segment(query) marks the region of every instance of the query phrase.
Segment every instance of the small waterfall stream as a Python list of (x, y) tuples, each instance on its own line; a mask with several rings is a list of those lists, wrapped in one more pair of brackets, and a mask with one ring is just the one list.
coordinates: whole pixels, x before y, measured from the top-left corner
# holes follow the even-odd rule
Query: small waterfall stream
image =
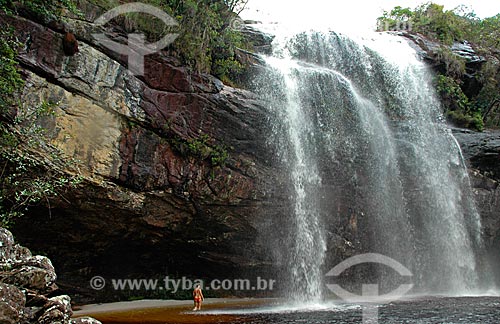
[(288, 176), (290, 214), (285, 225), (287, 234), (280, 248), (286, 265), (290, 297), (314, 302), (322, 297), (324, 273), (336, 264), (324, 264), (334, 247), (329, 245), (331, 233), (342, 235), (336, 226), (344, 218), (346, 209), (352, 210), (351, 220), (363, 229), (352, 229), (353, 234), (369, 238), (369, 242), (362, 242), (365, 250), (386, 255), (405, 265), (413, 273), (416, 292), (456, 294), (471, 292), (481, 288), (476, 253), (482, 246), (480, 219), (474, 205), (467, 173), (456, 141), (444, 122), (440, 105), (432, 86), (432, 75), (404, 39), (389, 35), (371, 35), (367, 38), (355, 40), (332, 32), (304, 32), (277, 42), (274, 56), (265, 58), (268, 68), (255, 81), (257, 91), (267, 100), (275, 118), (271, 121), (274, 133), (270, 137)]

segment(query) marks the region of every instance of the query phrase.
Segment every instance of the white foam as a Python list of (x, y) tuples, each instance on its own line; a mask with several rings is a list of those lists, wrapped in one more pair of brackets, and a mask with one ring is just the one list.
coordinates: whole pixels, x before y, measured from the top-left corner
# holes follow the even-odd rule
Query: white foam
[(339, 312), (360, 309), (362, 305), (350, 304), (346, 304), (330, 301), (325, 302), (307, 303), (279, 303), (272, 305), (268, 305), (251, 308), (235, 308), (210, 310), (199, 312), (199, 314), (214, 315), (235, 315), (258, 314), (273, 314), (296, 313), (319, 312)]

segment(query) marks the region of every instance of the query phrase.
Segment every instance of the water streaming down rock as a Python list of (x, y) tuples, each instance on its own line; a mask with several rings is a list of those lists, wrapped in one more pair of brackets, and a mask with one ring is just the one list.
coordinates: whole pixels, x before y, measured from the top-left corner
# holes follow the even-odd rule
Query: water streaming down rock
[[(368, 40), (353, 40), (332, 32), (311, 32), (296, 35), (275, 48), (275, 57), (266, 58), (268, 68), (256, 81), (256, 87), (269, 102), (273, 112), (271, 144), (275, 147), (288, 179), (290, 190), (290, 217), (283, 222), (285, 243), (281, 242), (281, 257), (288, 270), (291, 296), (309, 300), (321, 298), (324, 272), (336, 264), (324, 264), (333, 248), (328, 245), (328, 236), (336, 231), (335, 224), (348, 212), (355, 238), (368, 237), (369, 242), (362, 242), (362, 250), (382, 253), (396, 259), (412, 271), (417, 291), (425, 293), (467, 293), (479, 288), (480, 278), (476, 255), (481, 246), (481, 223), (473, 202), (467, 172), (461, 158), (460, 148), (443, 121), (440, 105), (433, 90), (431, 74), (405, 40), (389, 35), (374, 35)], [(394, 274), (381, 271), (380, 275), (389, 285)]]
[(287, 222), (289, 229), (286, 242), (290, 244), (286, 259), (290, 285), (289, 289), (292, 297), (299, 297), (308, 300), (317, 300), (321, 298), (322, 286), (322, 266), (326, 249), (325, 234), (319, 212), (318, 189), (321, 185), (321, 179), (317, 170), (315, 125), (311, 115), (302, 109), (299, 75), (295, 72), (300, 70), (299, 66), (291, 60), (276, 60), (270, 57), (269, 63), (278, 70), (279, 81), (284, 91), (281, 100), (274, 100), (274, 108), (280, 116), (282, 122), (279, 126), (284, 138), (284, 145), (281, 153), (287, 164), (290, 177), (289, 181), (293, 189), (291, 197), (293, 216)]

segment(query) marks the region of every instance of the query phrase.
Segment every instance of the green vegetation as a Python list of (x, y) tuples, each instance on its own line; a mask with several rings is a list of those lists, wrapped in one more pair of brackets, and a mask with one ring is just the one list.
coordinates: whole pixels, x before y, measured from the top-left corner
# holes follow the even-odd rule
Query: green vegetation
[(204, 134), (197, 138), (184, 140), (175, 135), (168, 135), (168, 142), (177, 152), (186, 157), (192, 157), (202, 161), (209, 160), (211, 167), (223, 166), (225, 165), (229, 156), (228, 150), (225, 146), (213, 144), (213, 142), (208, 135)]
[[(17, 68), (16, 53), (20, 45), (12, 36), (12, 31), (2, 30), (0, 34), (0, 171), (0, 226), (9, 227), (16, 218), (22, 216), (29, 207), (42, 203), (48, 204), (50, 213), (50, 200), (62, 194), (66, 189), (77, 184), (81, 178), (77, 176), (68, 176), (58, 171), (60, 166), (64, 163), (59, 152), (44, 140), (44, 131), (36, 122), (39, 118), (53, 114), (53, 104), (44, 103), (38, 107), (33, 107), (18, 109), (21, 105), (17, 98), (23, 88), (24, 82)], [(51, 153), (50, 159), (42, 157), (41, 151)]]
[[(443, 100), (446, 115), (451, 121), (460, 126), (481, 130), (486, 126), (491, 127), (500, 127), (500, 110), (497, 103), (500, 99), (500, 14), (489, 18), (480, 19), (473, 13), (463, 6), (450, 10), (444, 10), (443, 6), (433, 3), (428, 3), (413, 9), (398, 6), (389, 11), (385, 11), (382, 16), (378, 18), (378, 30), (407, 30), (408, 32), (421, 34), (440, 43), (441, 47), (435, 54), (435, 59), (442, 63), (443, 67), (439, 69), (436, 84), (437, 90)], [(466, 77), (475, 71), (468, 69), (466, 60), (452, 52), (449, 46), (455, 42), (465, 42), (470, 43), (477, 53), (484, 56), (488, 60), (474, 76), (477, 81), (479, 89), (475, 91), (470, 89), (465, 82)]]
[(398, 25), (411, 27), (411, 31), (419, 33), (436, 40), (439, 40), (445, 44), (450, 44), (456, 41), (460, 41), (467, 40), (474, 43), (480, 47), (498, 47), (500, 44), (500, 13), (493, 17), (482, 19), (478, 18), (474, 12), (468, 11), (466, 7), (461, 6), (451, 10), (444, 10), (444, 6), (433, 3), (426, 3), (414, 9), (404, 8), (398, 6), (390, 11), (384, 11), (382, 16), (378, 18), (378, 25), (379, 30), (394, 30)]
[(17, 1), (9, 0), (0, 0), (0, 10), (1, 10), (9, 14), (15, 14), (21, 8), (29, 12), (37, 17), (43, 21), (48, 22), (51, 20), (58, 19), (63, 11), (68, 11), (74, 13), (78, 12), (74, 0), (21, 0)]
[(469, 15), (462, 16), (451, 10), (444, 11), (444, 6), (433, 3), (428, 3), (418, 7), (414, 10), (407, 8), (403, 8), (398, 6), (389, 12), (385, 11), (382, 16), (378, 18), (378, 22), (379, 28), (388, 26), (390, 30), (393, 29), (403, 22), (408, 23), (412, 31), (418, 32), (447, 44), (451, 44), (454, 41), (463, 40), (468, 29), (470, 19)]
[[(245, 41), (240, 31), (232, 27), (234, 20), (239, 19), (237, 15), (246, 5), (248, 0), (143, 0), (142, 2), (158, 7), (176, 19), (180, 27), (176, 29), (170, 26), (166, 26), (158, 19), (146, 14), (132, 13), (117, 19), (121, 19), (120, 23), (130, 32), (138, 30), (145, 33), (149, 41), (157, 40), (167, 32), (175, 32), (181, 34), (169, 48), (170, 54), (180, 59), (182, 63), (190, 67), (197, 72), (211, 73), (227, 84), (234, 84), (233, 80), (237, 78), (245, 69), (237, 59), (236, 54), (237, 48), (248, 49), (251, 45)], [(20, 8), (42, 21), (61, 20), (63, 11), (79, 14), (75, 0), (23, 0), (19, 1), (7, 0), (0, 0), (0, 10), (11, 14), (17, 13)], [(105, 9), (111, 9), (126, 2), (135, 2), (132, 0), (88, 0)]]
[[(246, 4), (247, 0), (145, 0), (144, 2), (162, 9), (177, 20), (180, 26), (177, 30), (170, 27), (165, 27), (162, 22), (157, 19), (152, 19), (150, 15), (136, 14), (128, 14), (123, 25), (127, 26), (128, 31), (139, 30), (146, 32), (147, 39), (151, 41), (156, 40), (168, 30), (180, 34), (176, 41), (169, 46), (170, 54), (180, 59), (182, 63), (199, 72), (211, 73), (226, 83), (232, 84), (232, 80), (243, 71), (244, 67), (236, 60), (236, 48), (247, 48), (251, 45), (246, 43), (240, 31), (231, 27), (233, 20), (239, 18), (235, 12), (240, 11)], [(113, 0), (90, 0), (96, 4), (106, 9), (110, 9), (123, 3), (123, 1)]]
[(199, 71), (206, 72), (210, 72), (224, 81), (229, 81), (233, 72), (237, 73), (241, 71), (241, 64), (236, 60), (235, 53), (236, 48), (246, 47), (240, 32), (231, 28), (231, 23), (236, 17), (229, 9), (225, 1), (199, 1), (189, 0), (179, 1), (171, 0), (169, 1), (173, 16), (177, 18), (181, 27), (180, 36), (173, 45), (175, 50), (177, 51), (184, 62), (189, 64), (194, 67)]
[(0, 33), (0, 112), (2, 116), (9, 112), (12, 106), (16, 105), (16, 100), (14, 94), (21, 90), (24, 84), (24, 82), (19, 73), (17, 67), (16, 54), (17, 56), (17, 49), (20, 45), (12, 36), (13, 30), (1, 30)]

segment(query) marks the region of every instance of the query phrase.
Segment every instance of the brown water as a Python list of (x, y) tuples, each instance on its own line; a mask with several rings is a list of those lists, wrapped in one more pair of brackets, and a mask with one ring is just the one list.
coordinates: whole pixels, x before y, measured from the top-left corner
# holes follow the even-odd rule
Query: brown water
[(164, 309), (160, 308), (112, 312), (106, 313), (93, 314), (92, 316), (100, 321), (104, 324), (156, 324), (177, 323), (181, 324), (202, 323), (243, 323), (247, 321), (243, 316), (231, 315), (205, 315), (202, 313), (198, 314), (193, 312), (189, 312), (189, 308), (183, 307), (176, 307), (174, 308), (168, 308)]
[[(245, 300), (241, 302), (236, 301), (220, 303), (210, 303), (200, 312), (191, 312), (191, 305), (185, 305), (104, 312), (87, 314), (99, 319), (105, 324), (159, 324), (210, 323), (233, 324), (239, 323), (262, 324), (274, 323), (281, 324), (289, 323), (324, 324), (330, 323), (343, 324), (362, 323), (362, 305), (343, 304), (336, 302), (330, 302), (320, 305), (310, 305), (296, 306), (264, 300)], [(379, 324), (398, 324), (405, 323), (428, 324), (500, 324), (500, 297), (424, 297), (379, 306)]]
[[(191, 302), (164, 302), (164, 306), (149, 306), (146, 304), (142, 307), (134, 303), (123, 303), (120, 305), (107, 307), (104, 304), (104, 311), (99, 306), (91, 307), (75, 312), (75, 316), (91, 316), (99, 320), (104, 324), (155, 324), (160, 323), (165, 324), (176, 323), (180, 324), (201, 323), (244, 323), (249, 321), (248, 316), (239, 313), (246, 313), (248, 309), (258, 309), (263, 305), (271, 305), (273, 302), (267, 299), (229, 299), (227, 300), (209, 300), (203, 304), (203, 309), (196, 312), (192, 311), (193, 305)], [(233, 313), (231, 314), (221, 313), (221, 311)]]

